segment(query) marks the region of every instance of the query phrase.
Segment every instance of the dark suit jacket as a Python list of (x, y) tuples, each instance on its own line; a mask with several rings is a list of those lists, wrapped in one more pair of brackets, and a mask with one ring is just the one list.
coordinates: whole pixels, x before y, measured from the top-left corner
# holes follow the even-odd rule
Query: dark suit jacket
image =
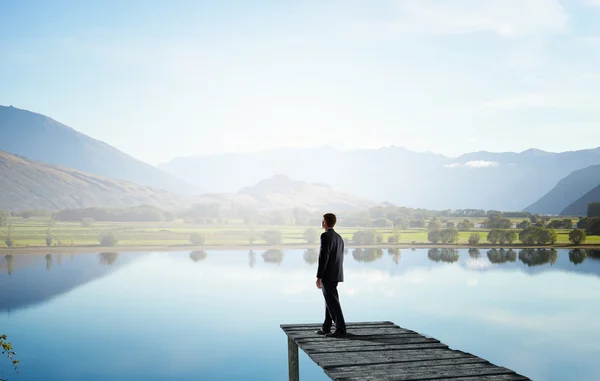
[(321, 235), (321, 243), (319, 257), (319, 264), (317, 274), (317, 278), (321, 278), (322, 282), (328, 283), (343, 282), (343, 270), (344, 248), (344, 242), (341, 236), (332, 229), (329, 229)]

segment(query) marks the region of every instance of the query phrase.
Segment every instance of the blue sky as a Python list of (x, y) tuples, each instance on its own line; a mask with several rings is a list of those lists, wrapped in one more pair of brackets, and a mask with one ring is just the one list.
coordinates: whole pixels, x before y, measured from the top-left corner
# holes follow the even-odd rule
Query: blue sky
[(555, 152), (600, 146), (600, 0), (543, 0), (249, 1), (0, 1), (0, 103), (42, 113), (155, 165), (177, 156), (231, 152), (245, 152), (285, 146), (309, 147), (327, 145), (343, 150), (395, 145), (454, 156), (475, 150), (519, 151), (534, 147)]

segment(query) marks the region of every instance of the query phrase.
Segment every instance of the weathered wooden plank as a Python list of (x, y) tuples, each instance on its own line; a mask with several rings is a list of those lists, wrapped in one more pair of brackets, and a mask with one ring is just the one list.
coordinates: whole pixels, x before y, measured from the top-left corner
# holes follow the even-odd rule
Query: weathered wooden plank
[[(402, 328), (396, 325), (386, 323), (384, 324), (360, 324), (346, 325), (347, 329), (370, 328)], [(317, 326), (300, 326), (296, 327), (282, 328), (285, 332), (294, 331), (315, 331), (321, 328), (321, 324)], [(333, 324), (331, 329), (335, 330), (335, 324)]]
[(402, 370), (397, 370), (393, 373), (385, 375), (360, 375), (338, 378), (335, 380), (354, 381), (417, 381), (447, 379), (451, 379), (459, 377), (475, 377), (474, 380), (478, 380), (480, 376), (493, 375), (516, 374), (508, 369), (486, 364), (468, 364), (464, 366), (418, 368)]
[[(382, 336), (389, 335), (412, 334), (416, 334), (416, 332), (400, 328), (362, 328), (356, 329), (348, 328), (349, 337), (343, 338), (344, 340), (348, 340), (354, 338), (355, 340), (359, 340), (361, 336)], [(314, 331), (305, 331), (286, 331), (287, 335), (295, 339), (318, 336)]]
[(308, 336), (293, 339), (299, 343), (304, 344), (314, 343), (315, 345), (318, 344), (328, 343), (324, 346), (331, 344), (347, 344), (358, 345), (373, 344), (371, 345), (384, 344), (378, 339), (383, 339), (394, 340), (394, 343), (401, 343), (413, 340), (436, 340), (437, 339), (427, 338), (417, 334), (380, 335), (372, 335), (356, 336), (352, 335), (342, 338), (335, 339), (321, 335), (313, 334)]
[[(280, 327), (285, 330), (285, 329), (302, 328), (310, 328), (310, 329), (314, 328), (318, 329), (321, 328), (321, 324), (315, 323), (309, 324), (281, 324)], [(357, 325), (366, 325), (370, 326), (381, 325), (396, 325), (390, 321), (378, 321), (376, 322), (346, 322), (346, 326), (349, 327)]]
[(348, 337), (340, 338), (330, 338), (314, 333), (322, 326), (318, 324), (296, 324), (280, 325), (290, 340), (297, 344), (317, 365), (321, 366), (332, 380), (349, 381), (406, 381), (429, 380), (476, 381), (530, 381), (527, 377), (517, 374), (512, 370), (494, 365), (485, 360), (471, 354), (452, 349), (435, 339), (398, 326), (388, 321), (381, 322), (355, 322), (347, 324)]
[(328, 350), (320, 350), (304, 351), (304, 352), (313, 354), (330, 353), (341, 353), (360, 352), (373, 351), (373, 352), (389, 350), (400, 351), (411, 350), (436, 349), (448, 349), (448, 347), (441, 343), (425, 343), (421, 344), (415, 344), (393, 345), (389, 347), (382, 348), (375, 346), (362, 347), (354, 348), (334, 349)]
[(477, 358), (469, 358), (467, 363), (459, 363), (455, 361), (445, 360), (442, 365), (442, 361), (430, 361), (428, 366), (422, 366), (423, 362), (418, 363), (421, 366), (413, 366), (417, 363), (391, 364), (379, 365), (380, 368), (376, 369), (375, 366), (354, 367), (360, 369), (352, 373), (344, 372), (344, 374), (340, 374), (328, 368), (324, 370), (333, 378), (358, 377), (362, 376), (369, 377), (379, 376), (382, 377), (393, 375), (419, 375), (423, 373), (432, 374), (443, 371), (451, 373), (454, 372), (459, 373), (465, 370), (476, 372), (482, 371), (482, 368), (486, 373), (490, 368), (498, 369), (498, 367), (484, 360)]
[(388, 339), (396, 339), (400, 340), (405, 339), (416, 338), (431, 339), (416, 333), (404, 333), (402, 332), (389, 334), (389, 333), (381, 335), (377, 334), (365, 335), (357, 335), (350, 333), (345, 337), (334, 340), (331, 338), (326, 336), (308, 332), (309, 333), (298, 333), (299, 337), (295, 335), (288, 335), (297, 341), (302, 342), (314, 340), (325, 340), (329, 342), (337, 341), (342, 342), (354, 342), (358, 343), (363, 342), (378, 342), (377, 339), (385, 338)]
[(360, 348), (368, 349), (373, 347), (378, 348), (385, 348), (400, 347), (407, 344), (429, 344), (434, 343), (439, 344), (439, 340), (415, 336), (410, 337), (396, 339), (393, 344), (387, 343), (382, 343), (374, 341), (360, 340), (330, 340), (326, 344), (323, 339), (306, 339), (301, 341), (297, 341), (304, 351), (309, 351), (313, 352), (318, 351), (355, 349)]
[(467, 365), (480, 363), (489, 364), (489, 362), (483, 359), (475, 357), (466, 357), (464, 358), (442, 359), (398, 363), (370, 365), (339, 367), (333, 367), (325, 368), (325, 372), (332, 378), (355, 377), (362, 375), (387, 375), (395, 373), (395, 372), (413, 368), (425, 368), (433, 366), (440, 366)]
[(312, 360), (322, 367), (361, 365), (392, 363), (428, 360), (458, 358), (471, 357), (475, 356), (458, 351), (453, 351), (443, 348), (439, 349), (403, 350), (368, 351), (333, 353), (307, 353)]
[[(445, 377), (433, 379), (436, 381), (531, 381), (530, 379), (524, 376), (514, 373), (516, 374), (492, 375), (482, 375), (462, 377)], [(396, 381), (396, 379), (392, 378), (381, 377), (377, 378), (365, 378), (350, 377), (346, 378), (338, 378), (332, 380), (339, 381)]]

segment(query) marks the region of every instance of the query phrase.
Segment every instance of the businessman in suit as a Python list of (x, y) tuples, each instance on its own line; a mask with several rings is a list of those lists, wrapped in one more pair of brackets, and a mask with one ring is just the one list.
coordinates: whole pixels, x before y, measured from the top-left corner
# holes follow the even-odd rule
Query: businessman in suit
[[(323, 293), (326, 305), (325, 314), (325, 320), (320, 330), (315, 333), (331, 337), (346, 337), (346, 326), (339, 299), (337, 288), (338, 283), (343, 281), (343, 273), (344, 243), (342, 237), (333, 229), (336, 223), (336, 217), (333, 213), (328, 213), (323, 216), (322, 227), (325, 231), (321, 236), (321, 242), (316, 284), (317, 288), (321, 289)], [(335, 322), (336, 328), (335, 332), (331, 332), (332, 322)]]

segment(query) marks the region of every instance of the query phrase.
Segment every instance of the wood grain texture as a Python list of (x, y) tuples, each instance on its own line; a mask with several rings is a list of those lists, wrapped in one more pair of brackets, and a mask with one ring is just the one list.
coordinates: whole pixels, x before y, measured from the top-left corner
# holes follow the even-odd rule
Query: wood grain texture
[(282, 324), (281, 327), (291, 341), (297, 344), (332, 380), (345, 381), (409, 381), (432, 380), (473, 381), (525, 381), (530, 379), (509, 369), (492, 364), (486, 360), (469, 353), (452, 349), (435, 339), (398, 326), (388, 320), (378, 322), (357, 322), (347, 323), (348, 338), (330, 338), (315, 334), (321, 324)]

